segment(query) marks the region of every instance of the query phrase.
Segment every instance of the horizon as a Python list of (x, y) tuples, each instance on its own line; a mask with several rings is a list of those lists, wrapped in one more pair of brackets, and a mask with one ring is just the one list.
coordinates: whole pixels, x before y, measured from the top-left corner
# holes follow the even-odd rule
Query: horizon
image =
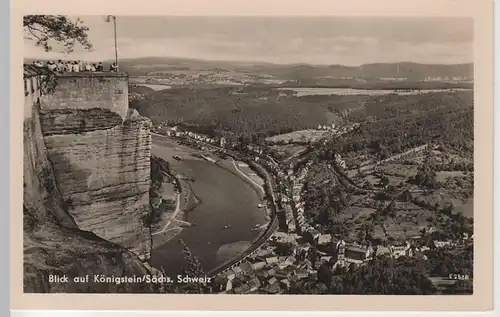
[[(142, 56), (144, 57), (128, 58), (119, 58), (118, 61), (131, 61), (143, 59), (158, 59), (200, 62), (212, 63), (238, 63), (254, 65), (265, 65), (288, 66), (299, 66), (322, 67), (329, 67), (333, 66), (346, 67), (350, 67), (354, 68), (369, 65), (374, 65), (378, 64), (382, 65), (401, 64), (415, 64), (420, 65), (445, 66), (474, 65), (474, 62), (452, 63), (421, 63), (410, 61), (388, 62), (375, 62), (356, 65), (332, 64), (315, 64), (299, 62), (295, 63), (276, 63), (261, 61), (228, 60), (213, 60), (198, 58), (187, 58), (167, 56)], [(25, 57), (24, 60), (37, 61), (35, 60), (44, 61), (54, 60), (71, 61), (79, 60), (83, 62), (96, 62), (111, 63), (116, 60), (113, 58), (109, 58), (102, 60), (91, 60), (68, 58), (56, 58), (58, 59), (45, 58)]]
[[(338, 65), (350, 67), (378, 63), (410, 63), (448, 65), (473, 63), (473, 20), (468, 18), (390, 17), (382, 18), (366, 17), (227, 17), (117, 16), (118, 60), (145, 58), (155, 58), (197, 60), (217, 62), (263, 63), (279, 65), (309, 65), (313, 66)], [(61, 46), (53, 45), (54, 51), (48, 52), (34, 46), (31, 40), (24, 40), (25, 59), (66, 59), (88, 61), (105, 61), (114, 59), (113, 25), (105, 22), (103, 16), (80, 16), (88, 28), (89, 41), (94, 45), (93, 51), (86, 51), (78, 45), (70, 56), (59, 52)]]

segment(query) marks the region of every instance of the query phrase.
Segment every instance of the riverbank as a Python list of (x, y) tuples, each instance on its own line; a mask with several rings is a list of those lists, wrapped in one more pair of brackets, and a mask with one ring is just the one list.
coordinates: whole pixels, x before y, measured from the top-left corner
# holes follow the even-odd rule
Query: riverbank
[[(197, 224), (191, 227), (177, 225), (180, 229), (173, 229), (180, 221), (173, 221), (163, 239), (166, 243), (160, 244), (162, 239), (153, 235), (155, 241), (150, 264), (159, 269), (164, 268), (168, 275), (180, 274), (187, 263), (182, 252), (182, 246), (178, 243), (178, 239), (183, 239), (193, 253), (200, 261), (207, 272), (231, 259), (245, 251), (262, 233), (257, 230), (253, 230), (255, 226), (264, 224), (268, 221), (264, 210), (258, 207), (262, 197), (259, 189), (253, 187), (251, 183), (235, 169), (230, 160), (217, 160), (225, 163), (225, 168), (195, 156), (201, 151), (181, 146), (173, 140), (157, 140), (166, 138), (154, 137), (152, 150), (153, 154), (166, 160), (170, 163), (170, 167), (186, 186), (190, 186), (190, 190), (184, 189), (183, 194), (188, 192), (196, 197), (196, 205), (190, 204), (189, 208), (182, 208), (184, 216), (183, 220)], [(174, 155), (181, 156), (180, 160), (173, 159)], [(229, 224), (230, 228), (224, 229)], [(193, 201), (192, 197), (187, 201)], [(184, 197), (182, 203), (186, 202)]]
[(249, 185), (256, 193), (259, 197), (265, 211), (266, 219), (266, 227), (271, 219), (272, 215), (272, 211), (268, 207), (265, 201), (265, 196), (266, 196), (264, 187), (260, 185), (253, 180), (250, 175), (248, 175), (240, 169), (238, 167), (234, 159), (230, 162), (226, 161), (217, 161), (217, 164), (222, 168), (233, 174)]
[(187, 213), (194, 209), (202, 203), (201, 199), (197, 197), (191, 188), (188, 182), (183, 180), (178, 180), (181, 185), (181, 192), (176, 195), (176, 208), (172, 214), (161, 221), (158, 225), (162, 228), (152, 233), (152, 247), (153, 249), (160, 246), (174, 238), (181, 233), (184, 228), (194, 225), (186, 220)]

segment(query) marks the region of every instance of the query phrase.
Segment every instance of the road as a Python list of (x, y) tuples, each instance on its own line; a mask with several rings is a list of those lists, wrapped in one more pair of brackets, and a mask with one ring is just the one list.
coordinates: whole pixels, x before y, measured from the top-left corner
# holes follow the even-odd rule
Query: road
[[(417, 153), (422, 151), (426, 149), (429, 145), (425, 144), (424, 145), (413, 148), (402, 153), (396, 154), (390, 157), (383, 160), (381, 160), (375, 163), (365, 165), (360, 167), (359, 170), (364, 173), (366, 173), (372, 170), (378, 166), (401, 158), (408, 155)], [(346, 171), (346, 173), (353, 172), (357, 171), (357, 169), (351, 169), (353, 170)]]
[(236, 164), (236, 162), (232, 157), (232, 163), (237, 172), (245, 178), (249, 180), (250, 182), (256, 186), (264, 193), (265, 193), (264, 189), (261, 185), (256, 182), (250, 177), (246, 174), (241, 171)]
[(156, 235), (161, 233), (167, 230), (168, 226), (175, 220), (177, 215), (181, 209), (180, 206), (181, 198), (181, 194), (179, 193), (177, 194), (176, 195), (176, 207), (174, 212), (169, 220), (164, 226), (161, 230), (154, 233), (152, 233), (152, 235)]

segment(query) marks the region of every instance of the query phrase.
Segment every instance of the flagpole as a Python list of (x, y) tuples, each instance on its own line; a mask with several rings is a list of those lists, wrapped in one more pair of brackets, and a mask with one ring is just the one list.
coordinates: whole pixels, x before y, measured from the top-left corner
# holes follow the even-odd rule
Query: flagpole
[(115, 61), (118, 71), (118, 57), (117, 46), (117, 42), (116, 25), (116, 16), (113, 16), (114, 33), (115, 50)]

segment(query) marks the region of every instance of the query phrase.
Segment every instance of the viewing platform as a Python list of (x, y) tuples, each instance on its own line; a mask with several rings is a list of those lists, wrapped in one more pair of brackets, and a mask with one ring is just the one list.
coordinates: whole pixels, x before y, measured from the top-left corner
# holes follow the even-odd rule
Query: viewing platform
[(41, 111), (55, 111), (67, 109), (86, 110), (99, 108), (100, 109), (106, 109), (119, 114), (124, 121), (128, 112), (128, 74), (124, 72), (71, 72), (55, 73), (56, 82), (55, 91), (44, 94), (41, 90), (42, 79), (52, 73), (45, 68), (37, 69), (33, 67), (25, 66), (24, 75), (25, 112), (30, 113), (29, 108), (35, 103), (39, 102)]

